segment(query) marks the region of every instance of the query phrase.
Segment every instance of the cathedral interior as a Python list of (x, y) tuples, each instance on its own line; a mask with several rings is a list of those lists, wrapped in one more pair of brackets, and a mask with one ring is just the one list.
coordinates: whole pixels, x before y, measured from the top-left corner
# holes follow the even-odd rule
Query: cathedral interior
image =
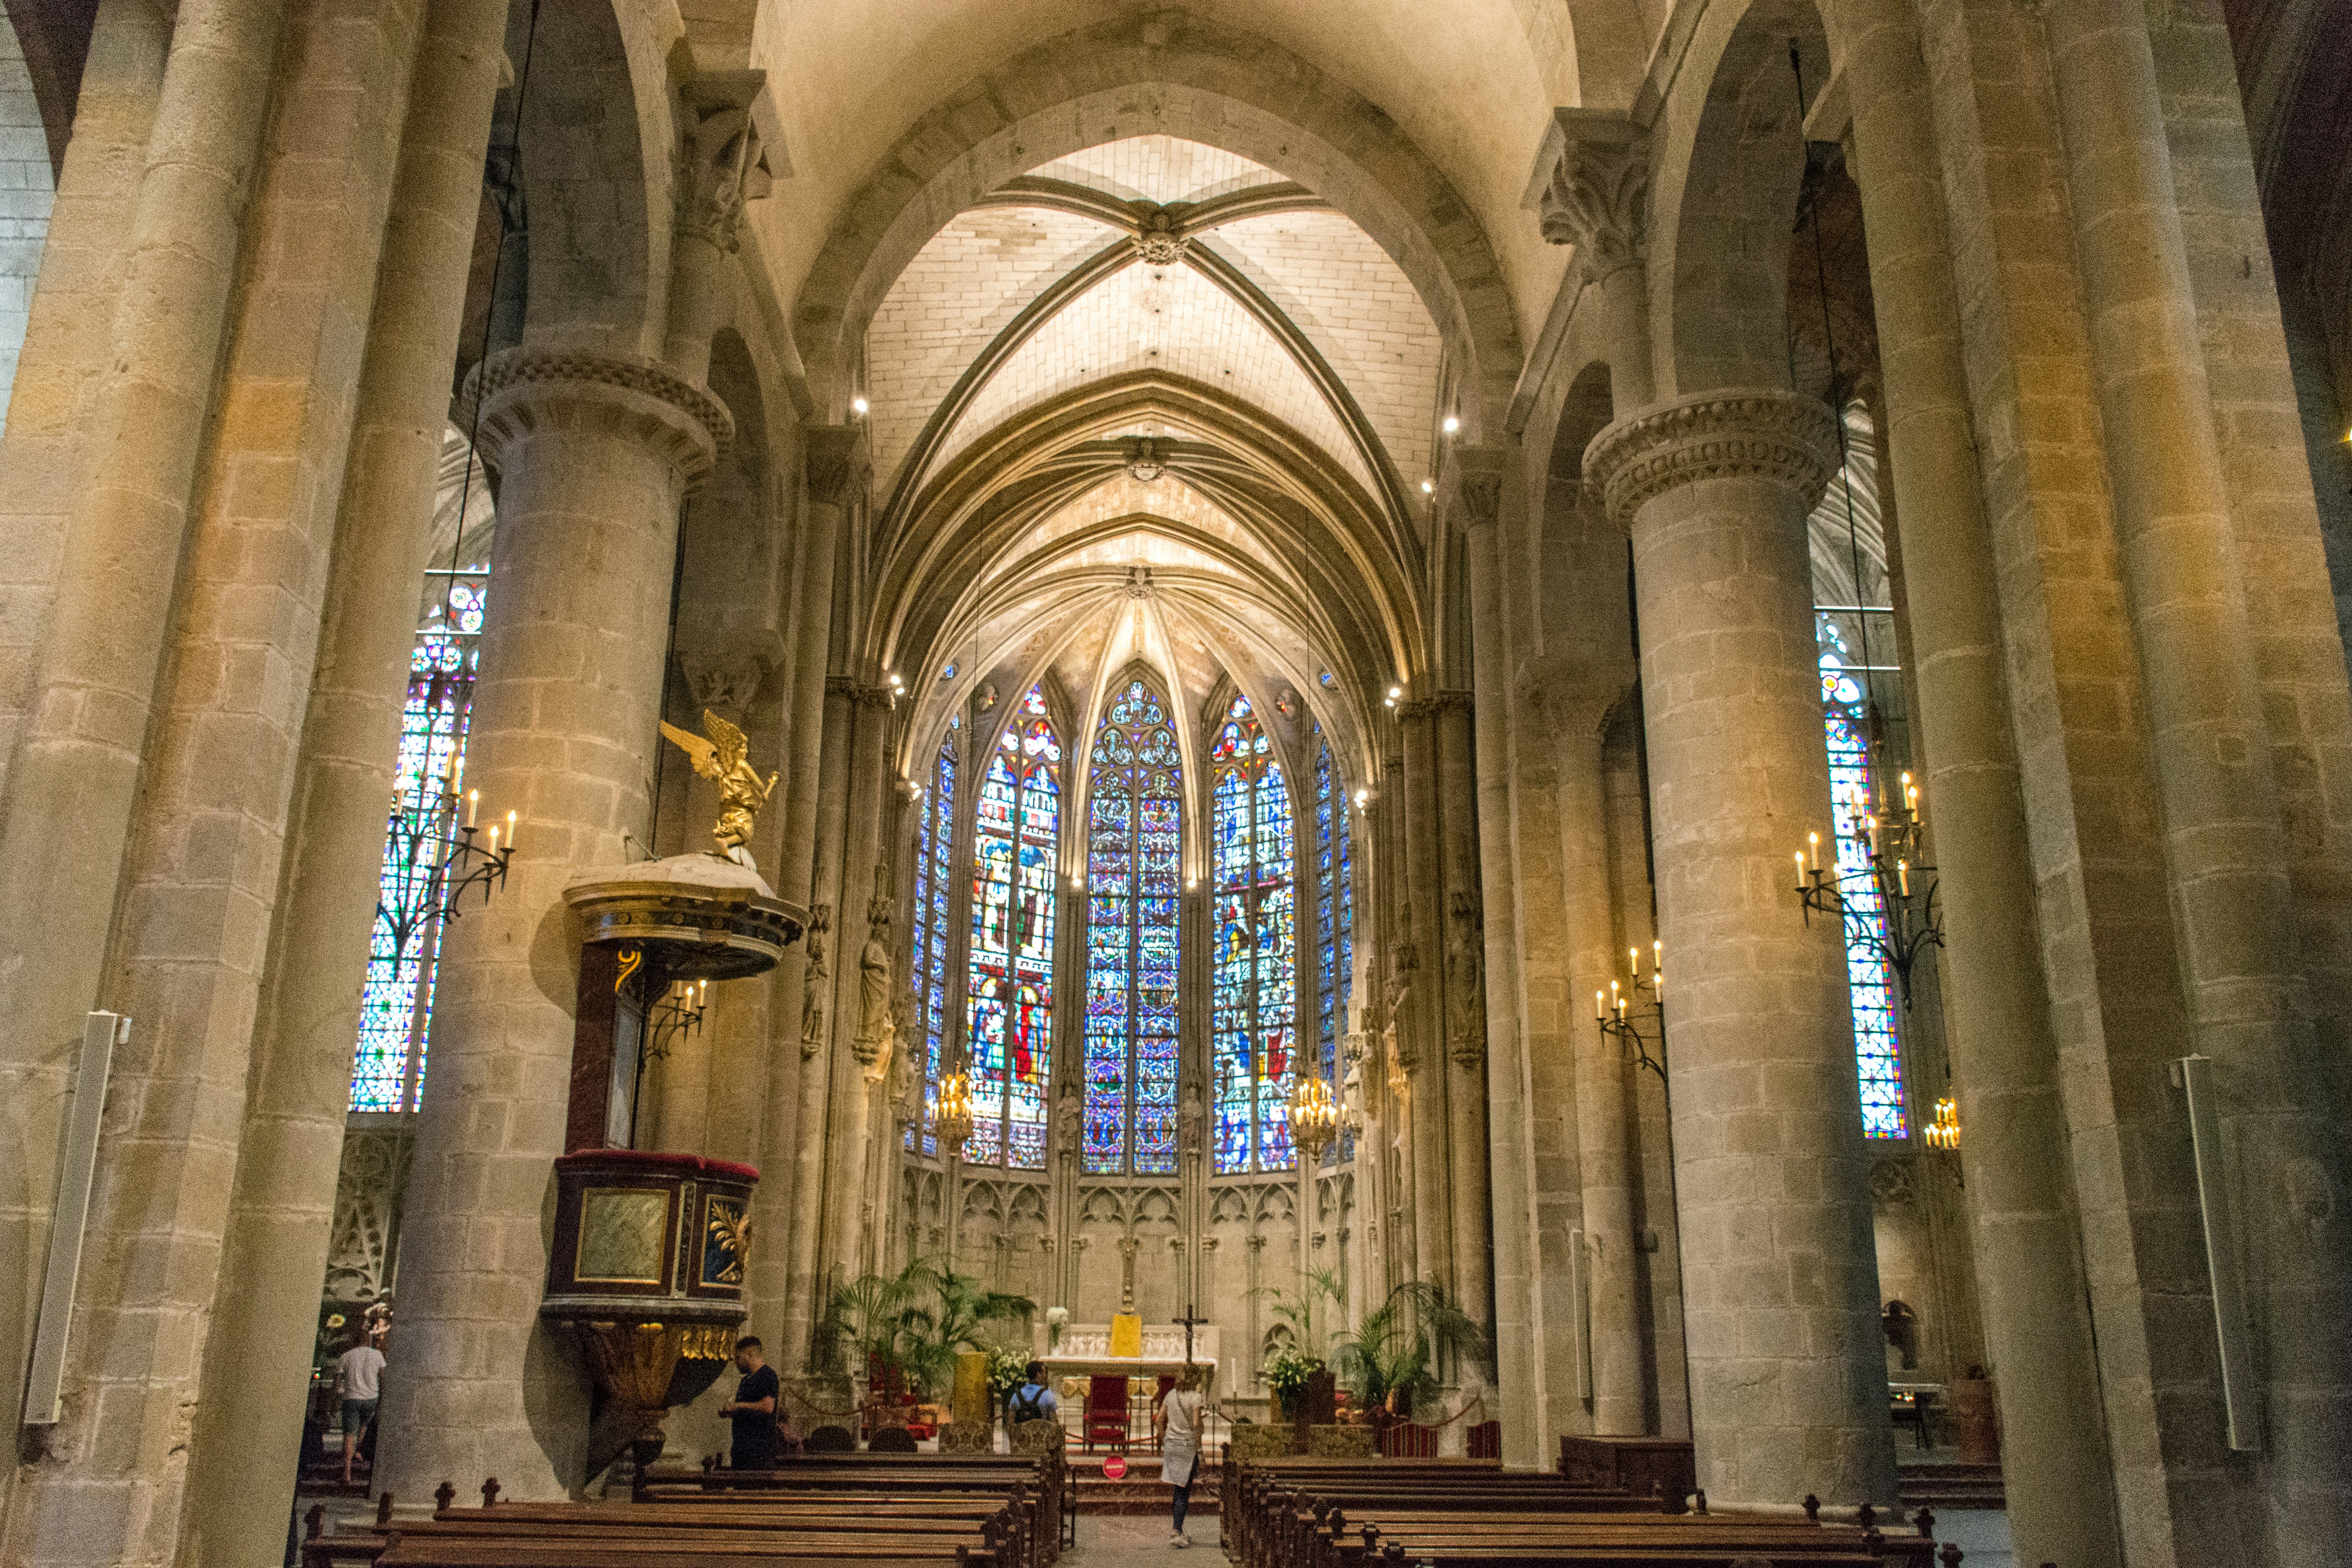
[[(819, 1414), (874, 1395), (840, 1303), (919, 1264), (1028, 1302), (987, 1344), (1067, 1355), (1126, 1321), (1209, 1362), (1221, 1419), (1279, 1420), (1267, 1370), (1426, 1286), (1482, 1331), (1411, 1418), (1535, 1471), (1577, 1435), (1684, 1440), (1717, 1508), (1896, 1502), (1906, 1403), (1986, 1395), (2015, 1562), (2083, 1568), (2352, 1563), (2352, 4), (2326, 0), (5, 0), (0, 126), (0, 1380), (18, 1441), (0, 1480), (0, 1563), (276, 1564), (338, 1354), (361, 1325), (390, 1326), (373, 1484), (406, 1500), (495, 1476), (516, 1499), (588, 1498), (620, 1447), (581, 1350), (591, 1307), (660, 1296), (689, 1338), (758, 1333), (793, 1402)], [(715, 1384), (669, 1412), (667, 1441), (688, 1460), (726, 1442)]]

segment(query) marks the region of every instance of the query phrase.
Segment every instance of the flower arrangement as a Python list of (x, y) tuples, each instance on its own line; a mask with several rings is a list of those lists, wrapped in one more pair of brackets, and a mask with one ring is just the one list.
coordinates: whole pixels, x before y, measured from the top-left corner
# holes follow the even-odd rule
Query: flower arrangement
[(1069, 1312), (1066, 1307), (1058, 1305), (1048, 1308), (1045, 1316), (1048, 1328), (1049, 1342), (1049, 1352), (1057, 1349), (1063, 1329), (1069, 1320)]
[(989, 1382), (995, 1402), (1000, 1405), (1024, 1382), (1027, 1358), (1025, 1352), (999, 1346), (990, 1346), (985, 1348), (989, 1360)]
[(1313, 1374), (1324, 1369), (1326, 1363), (1321, 1359), (1286, 1349), (1276, 1352), (1265, 1364), (1262, 1374), (1265, 1383), (1286, 1402), (1299, 1390), (1303, 1388)]

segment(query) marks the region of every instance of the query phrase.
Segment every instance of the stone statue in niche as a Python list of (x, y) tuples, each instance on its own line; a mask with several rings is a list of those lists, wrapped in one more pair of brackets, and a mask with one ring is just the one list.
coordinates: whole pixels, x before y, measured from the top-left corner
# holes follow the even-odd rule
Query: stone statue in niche
[(1203, 1151), (1206, 1128), (1206, 1116), (1201, 1087), (1197, 1081), (1188, 1081), (1184, 1087), (1178, 1114), (1178, 1146), (1181, 1154), (1197, 1156)]
[(1059, 1153), (1064, 1160), (1075, 1160), (1080, 1151), (1083, 1125), (1082, 1101), (1076, 1087), (1066, 1081), (1060, 1088), (1055, 1113), (1055, 1133)]
[(859, 956), (861, 1001), (859, 1026), (853, 1043), (861, 1064), (870, 1068), (881, 1060), (892, 1029), (889, 1015), (890, 970), (889, 932), (896, 901), (887, 895), (877, 895), (868, 901), (868, 936)]
[(1401, 941), (1392, 944), (1387, 983), (1388, 1042), (1392, 1061), (1398, 1073), (1410, 1074), (1418, 1063), (1405, 1023), (1407, 1004), (1418, 962), (1417, 950), (1412, 942)]
[(825, 1001), (829, 979), (825, 938), (829, 930), (830, 906), (822, 904), (814, 907), (804, 940), (807, 952), (800, 1050), (804, 1061), (814, 1057), (823, 1045), (825, 1016)]
[(1451, 964), (1453, 998), (1450, 1043), (1455, 1062), (1466, 1070), (1474, 1068), (1484, 1057), (1486, 1025), (1483, 988), (1484, 968), (1482, 911), (1475, 893), (1457, 889), (1452, 901)]

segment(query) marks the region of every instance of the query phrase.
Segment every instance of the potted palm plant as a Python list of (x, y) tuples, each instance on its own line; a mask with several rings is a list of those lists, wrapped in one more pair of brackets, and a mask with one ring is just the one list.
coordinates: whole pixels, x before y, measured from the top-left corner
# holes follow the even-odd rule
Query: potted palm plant
[(875, 1425), (903, 1421), (903, 1405), (916, 1394), (936, 1395), (951, 1381), (958, 1352), (987, 1347), (980, 1342), (986, 1324), (1020, 1321), (1034, 1309), (1026, 1297), (985, 1289), (974, 1277), (960, 1274), (944, 1263), (918, 1258), (894, 1276), (868, 1274), (838, 1287), (827, 1306), (827, 1319), (843, 1345), (866, 1365)]
[(1374, 1426), (1384, 1439), (1388, 1426), (1410, 1416), (1417, 1404), (1426, 1404), (1439, 1393), (1438, 1367), (1442, 1363), (1485, 1358), (1487, 1341), (1483, 1329), (1434, 1283), (1416, 1280), (1402, 1283), (1353, 1330), (1343, 1330), (1333, 1336), (1333, 1359), (1353, 1399), (1370, 1411)]

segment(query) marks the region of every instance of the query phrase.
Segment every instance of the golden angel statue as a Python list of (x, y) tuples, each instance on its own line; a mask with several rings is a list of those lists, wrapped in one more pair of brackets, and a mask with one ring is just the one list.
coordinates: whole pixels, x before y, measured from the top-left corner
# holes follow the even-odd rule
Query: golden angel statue
[(780, 775), (772, 772), (764, 781), (747, 760), (748, 742), (741, 730), (706, 708), (704, 724), (708, 738), (687, 731), (665, 721), (660, 726), (665, 736), (688, 752), (698, 773), (719, 784), (722, 807), (712, 830), (720, 857), (748, 866), (752, 864), (747, 846), (753, 835), (755, 813), (771, 798)]

